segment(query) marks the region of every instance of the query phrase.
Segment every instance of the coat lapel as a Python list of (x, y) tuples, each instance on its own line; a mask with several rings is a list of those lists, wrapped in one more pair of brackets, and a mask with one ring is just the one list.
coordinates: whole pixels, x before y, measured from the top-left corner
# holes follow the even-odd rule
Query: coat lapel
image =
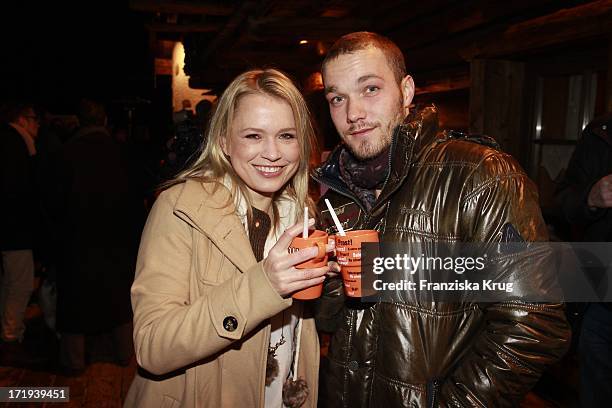
[(215, 192), (213, 183), (203, 183), (193, 180), (187, 180), (174, 208), (175, 214), (187, 222), (211, 240), (240, 271), (244, 272), (257, 263), (252, 251), (247, 234), (239, 218), (236, 214), (232, 206), (227, 206), (228, 200), (231, 204), (230, 192), (222, 185), (218, 185)]

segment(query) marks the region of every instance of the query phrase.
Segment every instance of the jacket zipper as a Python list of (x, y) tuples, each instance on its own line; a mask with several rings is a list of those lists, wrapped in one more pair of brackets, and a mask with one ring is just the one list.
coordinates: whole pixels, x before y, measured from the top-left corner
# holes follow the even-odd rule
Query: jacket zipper
[(429, 404), (429, 408), (434, 408), (436, 407), (437, 393), (440, 383), (438, 380), (433, 380), (431, 383), (432, 392), (431, 395), (431, 399)]
[(313, 178), (318, 182), (327, 185), (329, 189), (349, 199), (357, 204), (364, 212), (365, 215), (367, 212), (357, 197), (349, 193), (344, 191), (333, 182), (324, 176), (322, 177), (318, 177), (313, 174)]

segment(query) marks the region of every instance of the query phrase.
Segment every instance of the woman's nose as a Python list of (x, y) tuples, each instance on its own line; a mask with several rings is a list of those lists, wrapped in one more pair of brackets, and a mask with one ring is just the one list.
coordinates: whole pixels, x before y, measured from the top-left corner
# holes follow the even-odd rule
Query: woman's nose
[(280, 159), (281, 155), (277, 139), (275, 138), (269, 138), (264, 145), (264, 149), (261, 156), (271, 161), (275, 161)]

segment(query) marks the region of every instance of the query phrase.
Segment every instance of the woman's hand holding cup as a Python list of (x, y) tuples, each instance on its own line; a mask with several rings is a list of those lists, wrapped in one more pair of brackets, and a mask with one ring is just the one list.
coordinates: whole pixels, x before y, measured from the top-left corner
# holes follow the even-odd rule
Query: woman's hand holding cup
[[(263, 262), (263, 268), (269, 279), (273, 287), (281, 296), (285, 297), (297, 291), (316, 285), (321, 284), (324, 280), (329, 269), (327, 265), (316, 268), (297, 269), (295, 266), (317, 257), (319, 254), (320, 249), (317, 247), (306, 248), (292, 253), (288, 253), (288, 249), (291, 244), (293, 239), (302, 233), (303, 229), (303, 223), (297, 223), (285, 231), (274, 246), (269, 252), (267, 257)], [(309, 219), (309, 226), (314, 225), (314, 219)]]

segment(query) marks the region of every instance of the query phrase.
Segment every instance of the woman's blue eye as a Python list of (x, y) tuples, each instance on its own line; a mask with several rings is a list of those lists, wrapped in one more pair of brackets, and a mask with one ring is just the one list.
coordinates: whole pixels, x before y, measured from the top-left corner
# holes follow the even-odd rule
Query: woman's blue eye
[(284, 133), (279, 136), (283, 139), (291, 139), (295, 138), (295, 135), (291, 133)]
[(256, 134), (249, 134), (245, 135), (245, 138), (252, 139), (259, 139), (260, 137), (260, 135)]

